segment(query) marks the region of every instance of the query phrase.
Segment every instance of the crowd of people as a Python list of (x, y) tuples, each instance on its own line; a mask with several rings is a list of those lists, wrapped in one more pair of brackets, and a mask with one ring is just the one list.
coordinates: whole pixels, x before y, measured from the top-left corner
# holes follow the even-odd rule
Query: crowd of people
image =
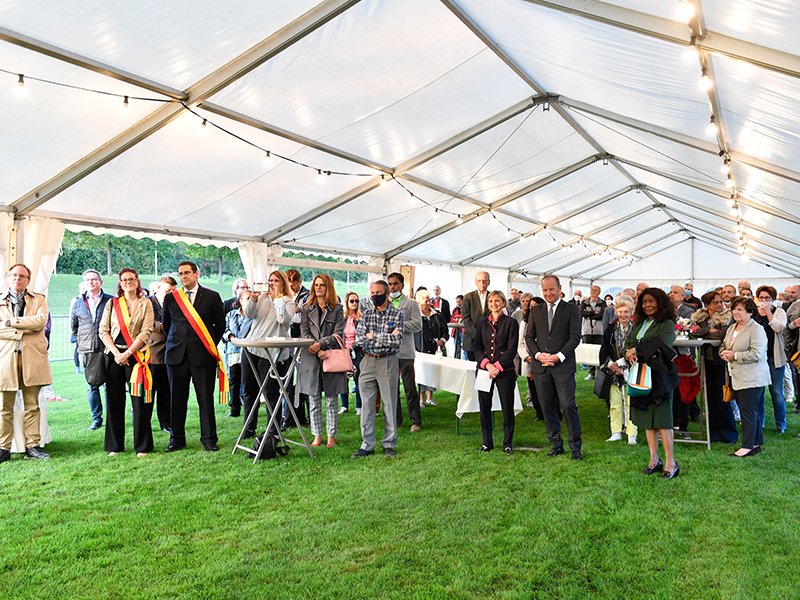
[[(607, 402), (612, 442), (625, 439), (634, 446), (644, 430), (651, 457), (643, 472), (671, 479), (681, 472), (674, 454), (674, 436), (689, 437), (688, 421), (699, 418), (698, 387), (678, 374), (694, 372), (695, 358), (705, 358), (707, 378), (707, 413), (712, 442), (737, 443), (741, 421), (741, 446), (731, 457), (753, 456), (763, 450), (765, 418), (765, 390), (769, 390), (778, 435), (786, 432), (786, 402), (798, 388), (798, 371), (791, 359), (797, 351), (800, 322), (800, 286), (790, 286), (780, 293), (766, 284), (753, 289), (748, 281), (711, 290), (696, 299), (691, 285), (673, 285), (668, 293), (642, 283), (613, 297), (594, 285), (585, 297), (578, 289), (568, 301), (556, 275), (541, 278), (541, 298), (529, 292), (491, 290), (489, 273), (476, 273), (474, 290), (456, 297), (452, 311), (439, 286), (417, 288), (413, 297), (402, 294), (406, 283), (401, 272), (371, 283), (366, 299), (349, 290), (341, 300), (331, 276), (317, 274), (307, 289), (298, 270), (272, 271), (264, 285), (235, 280), (232, 297), (224, 302), (218, 293), (199, 284), (199, 267), (188, 260), (178, 267), (178, 280), (167, 274), (147, 291), (134, 268), (121, 269), (114, 294), (104, 293), (102, 275), (92, 268), (83, 274), (83, 291), (72, 303), (69, 317), (81, 371), (86, 375), (91, 430), (105, 429), (104, 449), (111, 457), (125, 451), (127, 395), (131, 401), (134, 452), (141, 458), (154, 450), (152, 419), (155, 406), (159, 428), (170, 435), (166, 453), (187, 448), (185, 427), (190, 385), (194, 387), (200, 418), (200, 441), (206, 452), (218, 451), (215, 411), (215, 383), (230, 397), (228, 416), (243, 418), (243, 438), (256, 437), (261, 388), (269, 414), (278, 413), (269, 436), (293, 426), (310, 425), (314, 446), (336, 447), (339, 415), (350, 411), (351, 380), (363, 439), (353, 458), (369, 457), (377, 451), (376, 414), (383, 406), (384, 430), (379, 446), (385, 455), (396, 455), (397, 432), (407, 413), (411, 433), (422, 430), (422, 408), (436, 404), (431, 386), (417, 386), (414, 364), (416, 353), (446, 355), (449, 336), (454, 338), (455, 357), (474, 361), (481, 384), (477, 393), (483, 439), (479, 451), (493, 450), (492, 404), (496, 392), (503, 417), (503, 452), (514, 453), (515, 392), (519, 376), (527, 378), (526, 404), (545, 425), (551, 458), (564, 454), (563, 423), (572, 460), (583, 460), (581, 427), (576, 400), (577, 348), (582, 343), (599, 347), (599, 364), (588, 365), (586, 379), (595, 381), (595, 394)], [(27, 290), (31, 270), (18, 263), (8, 271), (8, 288), (0, 297), (0, 352), (4, 353), (0, 431), (0, 463), (10, 458), (14, 398), (20, 389), (24, 402), (25, 458), (49, 458), (39, 445), (38, 389), (51, 383), (44, 328), (49, 313), (43, 296)], [(311, 343), (301, 349), (285, 398), (270, 371), (271, 362), (284, 378), (293, 364), (291, 348), (269, 349), (237, 346), (235, 339), (258, 340), (302, 337)], [(340, 349), (349, 352), (353, 366), (350, 373), (328, 367), (331, 356)], [(695, 351), (676, 342), (676, 333), (685, 332), (708, 341)], [(632, 380), (647, 371), (651, 376), (645, 392), (631, 391)], [(401, 406), (400, 381), (405, 389), (406, 407)], [(104, 387), (106, 402), (104, 422), (101, 391)]]

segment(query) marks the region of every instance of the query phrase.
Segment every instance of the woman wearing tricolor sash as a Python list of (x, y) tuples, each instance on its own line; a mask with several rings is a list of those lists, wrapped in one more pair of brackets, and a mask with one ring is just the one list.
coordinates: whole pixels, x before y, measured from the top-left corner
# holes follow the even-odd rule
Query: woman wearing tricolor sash
[(137, 272), (129, 267), (120, 271), (116, 297), (106, 305), (99, 329), (101, 341), (105, 344), (107, 377), (106, 386), (107, 412), (104, 449), (111, 457), (125, 450), (126, 384), (130, 383), (130, 389), (133, 412), (134, 447), (138, 457), (142, 457), (154, 449), (151, 422), (153, 407), (151, 394), (152, 388), (152, 378), (149, 368), (150, 356), (148, 342), (154, 326), (153, 307), (140, 283)]

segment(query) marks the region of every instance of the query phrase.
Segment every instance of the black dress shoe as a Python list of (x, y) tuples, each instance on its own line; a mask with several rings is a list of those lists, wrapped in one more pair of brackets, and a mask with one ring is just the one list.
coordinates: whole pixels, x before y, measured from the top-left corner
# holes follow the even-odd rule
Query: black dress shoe
[(397, 454), (396, 453), (395, 449), (388, 447), (384, 447), (383, 450), (384, 455), (389, 456), (394, 456)]
[(181, 445), (171, 443), (165, 448), (164, 452), (172, 452), (180, 450), (186, 449), (186, 445), (185, 444)]
[(11, 456), (10, 450), (2, 449), (0, 449), (0, 463), (10, 460)]
[(239, 412), (231, 411), (226, 415), (225, 414), (225, 418), (233, 417), (235, 417), (233, 418), (241, 416)]
[(663, 472), (663, 462), (660, 458), (659, 461), (655, 466), (651, 467), (648, 465), (645, 469), (641, 471), (643, 474), (650, 475), (659, 472)]
[(369, 450), (359, 449), (359, 450), (352, 454), (351, 453), (351, 458), (362, 458), (368, 456), (374, 455), (374, 450)]
[(666, 479), (672, 479), (678, 476), (679, 474), (679, 466), (677, 462), (676, 462), (674, 470), (671, 472), (664, 470), (660, 477)]
[(504, 453), (505, 453), (510, 456), (511, 455), (513, 454), (513, 450), (511, 447), (507, 447), (503, 449)]
[(98, 422), (99, 421), (94, 421), (88, 428), (89, 431), (93, 431), (98, 429), (102, 427), (102, 421)]
[(547, 457), (554, 457), (561, 454), (564, 454), (564, 450), (563, 447), (559, 447), (561, 448), (554, 448), (545, 455)]
[(487, 452), (492, 450), (493, 449), (485, 445), (481, 445), (477, 450), (477, 451), (482, 452)]
[(761, 453), (762, 449), (761, 446), (755, 446), (753, 449), (755, 454), (760, 453)]
[(583, 460), (583, 456), (581, 450), (577, 450), (572, 452), (572, 460), (575, 461), (579, 460)]
[(215, 452), (219, 450), (218, 446), (216, 444), (212, 443), (205, 443), (203, 444), (205, 451), (210, 452)]

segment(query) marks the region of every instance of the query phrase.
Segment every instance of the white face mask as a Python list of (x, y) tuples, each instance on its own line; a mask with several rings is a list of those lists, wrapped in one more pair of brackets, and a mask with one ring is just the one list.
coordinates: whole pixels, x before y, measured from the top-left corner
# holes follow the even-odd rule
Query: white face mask
[(392, 292), (391, 291), (390, 296), (392, 299), (396, 299), (400, 297), (402, 293), (401, 291), (396, 291), (398, 292)]
[(573, 300), (577, 303), (581, 301), (582, 297), (578, 295), (575, 295), (573, 298)]
[(774, 308), (781, 308), (783, 305), (783, 301), (779, 300), (775, 300), (772, 304)]

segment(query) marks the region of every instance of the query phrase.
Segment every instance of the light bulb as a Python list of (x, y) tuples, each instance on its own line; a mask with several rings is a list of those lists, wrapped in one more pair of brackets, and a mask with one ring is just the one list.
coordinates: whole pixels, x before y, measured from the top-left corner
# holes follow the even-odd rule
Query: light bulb
[(266, 151), (266, 152), (264, 159), (263, 158), (264, 166), (270, 166), (272, 163), (272, 159), (270, 151)]
[(713, 84), (711, 80), (707, 74), (706, 69), (703, 69), (702, 74), (701, 80), (699, 85), (702, 90), (706, 91), (710, 90)]
[(522, 242), (524, 242), (526, 238), (525, 238), (524, 234), (521, 234), (519, 237), (519, 241)]
[(736, 230), (741, 232), (743, 229), (743, 227), (741, 223), (737, 223), (735, 227)]
[(463, 220), (461, 215), (459, 214), (456, 220), (456, 224), (459, 225), (463, 224)]
[(734, 182), (732, 178), (729, 174), (725, 182), (725, 184), (727, 187), (732, 189), (734, 186)]
[(506, 235), (505, 233), (506, 237), (510, 237), (511, 236), (511, 232), (510, 228), (507, 228)]
[(735, 200), (734, 198), (730, 198), (726, 200), (726, 204), (727, 203), (729, 207), (733, 207), (735, 204)]
[(731, 209), (730, 210), (730, 214), (733, 216), (737, 216), (738, 214), (738, 206), (737, 208), (736, 204), (733, 204)]
[(724, 174), (729, 174), (731, 170), (731, 168), (729, 162), (725, 161), (720, 171)]
[(199, 126), (197, 131), (198, 135), (205, 135), (206, 133), (206, 127), (207, 119), (203, 119), (201, 125)]
[(324, 182), (324, 177), (323, 172), (319, 169), (318, 168), (317, 182), (321, 184), (322, 183)]
[(693, 4), (688, 0), (681, 0), (678, 9), (678, 17), (682, 22), (687, 22), (694, 16), (695, 12), (695, 8)]
[(683, 60), (688, 63), (693, 62), (698, 59), (698, 52), (696, 46), (689, 46), (684, 52), (683, 56)]
[(711, 136), (715, 136), (718, 132), (718, 128), (715, 122), (715, 117), (712, 115), (710, 119), (710, 123), (707, 128), (706, 131), (707, 135)]
[(432, 218), (437, 219), (439, 215), (439, 209), (437, 208), (434, 213)]
[(27, 90), (25, 86), (23, 74), (19, 74), (18, 83), (15, 92), (16, 96), (22, 98), (27, 95)]
[(121, 114), (125, 116), (129, 115), (131, 111), (130, 112), (129, 97), (124, 95), (124, 99), (123, 104), (120, 110)]
[(741, 257), (742, 261), (748, 261), (749, 259), (749, 257), (746, 252), (743, 251)]

